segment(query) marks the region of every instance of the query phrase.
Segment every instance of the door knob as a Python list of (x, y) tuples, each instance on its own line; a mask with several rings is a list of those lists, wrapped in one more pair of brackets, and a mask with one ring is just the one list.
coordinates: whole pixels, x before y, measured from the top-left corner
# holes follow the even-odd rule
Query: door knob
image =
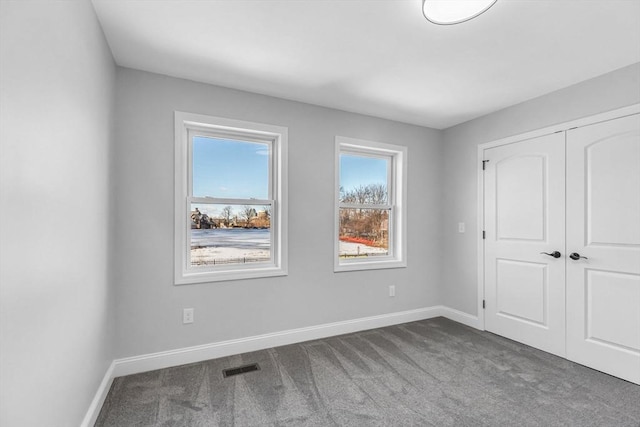
[(555, 251), (551, 253), (543, 252), (539, 253), (542, 254), (543, 254), (554, 257), (555, 258), (559, 258), (561, 257), (561, 253), (559, 251)]
[(569, 257), (573, 260), (578, 260), (582, 258), (583, 259), (589, 259), (586, 257), (582, 256), (579, 254), (575, 252), (573, 253), (571, 253)]

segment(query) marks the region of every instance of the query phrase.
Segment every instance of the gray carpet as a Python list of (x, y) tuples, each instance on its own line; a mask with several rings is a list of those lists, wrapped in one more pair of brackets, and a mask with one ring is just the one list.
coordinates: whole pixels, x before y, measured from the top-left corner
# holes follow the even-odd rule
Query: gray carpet
[[(478, 331), (443, 318), (432, 319), (281, 347), (119, 378), (115, 380), (95, 426), (447, 426), (640, 426), (640, 386), (627, 382), (486, 332)], [(257, 361), (262, 370), (223, 379), (221, 370)]]

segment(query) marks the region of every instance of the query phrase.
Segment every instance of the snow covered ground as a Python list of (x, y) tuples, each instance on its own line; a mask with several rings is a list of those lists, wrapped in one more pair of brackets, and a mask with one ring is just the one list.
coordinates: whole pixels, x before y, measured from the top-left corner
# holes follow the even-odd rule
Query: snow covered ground
[[(261, 262), (270, 261), (270, 237), (269, 230), (247, 230), (243, 229), (225, 230), (215, 230), (192, 230), (192, 242), (194, 246), (191, 250), (191, 262), (193, 266), (200, 265), (229, 264)], [(387, 255), (387, 248), (373, 247), (358, 243), (340, 241), (340, 255), (349, 257)]]
[(388, 250), (384, 248), (368, 246), (363, 244), (355, 243), (340, 241), (340, 255), (346, 255), (351, 256), (368, 254), (377, 255), (382, 255), (387, 254)]

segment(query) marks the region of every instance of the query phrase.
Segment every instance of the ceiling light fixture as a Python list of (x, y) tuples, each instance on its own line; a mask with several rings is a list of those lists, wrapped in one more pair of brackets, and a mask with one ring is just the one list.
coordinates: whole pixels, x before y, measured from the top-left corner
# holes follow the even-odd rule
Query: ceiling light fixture
[(461, 23), (472, 19), (482, 14), (494, 5), (497, 0), (422, 0), (422, 8), (425, 18), (432, 23), (440, 25), (451, 25)]

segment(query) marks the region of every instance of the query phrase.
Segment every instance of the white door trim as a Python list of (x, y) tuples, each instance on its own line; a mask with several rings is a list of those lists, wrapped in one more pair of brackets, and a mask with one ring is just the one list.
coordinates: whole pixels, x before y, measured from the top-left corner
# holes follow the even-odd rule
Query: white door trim
[(635, 114), (640, 113), (640, 103), (625, 107), (553, 125), (539, 129), (519, 134), (484, 143), (479, 144), (477, 148), (477, 199), (478, 203), (477, 210), (477, 222), (478, 226), (477, 247), (477, 269), (478, 273), (477, 280), (477, 298), (478, 328), (484, 330), (485, 328), (485, 319), (483, 305), (483, 300), (485, 299), (484, 266), (485, 256), (482, 232), (484, 228), (484, 177), (482, 165), (482, 161), (484, 157), (484, 151), (489, 148), (510, 144), (550, 134), (619, 118)]

